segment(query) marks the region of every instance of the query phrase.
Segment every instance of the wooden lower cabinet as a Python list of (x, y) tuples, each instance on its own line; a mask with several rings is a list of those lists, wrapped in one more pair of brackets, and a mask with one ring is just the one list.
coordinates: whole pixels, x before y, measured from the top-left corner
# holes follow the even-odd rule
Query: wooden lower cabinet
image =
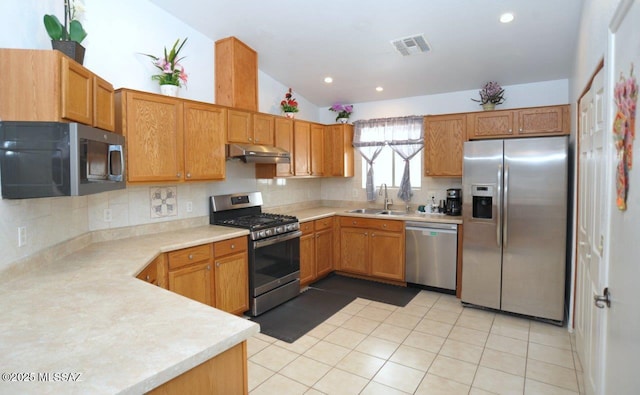
[(404, 238), (402, 233), (394, 232), (372, 231), (370, 237), (370, 249), (371, 275), (377, 277), (401, 281), (404, 281), (405, 276), (404, 253)]
[(200, 302), (233, 314), (241, 314), (249, 309), (248, 278), (248, 247), (247, 238), (243, 236), (222, 241), (211, 244), (205, 244), (161, 254), (135, 277)]
[(212, 249), (210, 244), (209, 244), (173, 251), (168, 253), (168, 290), (208, 305), (214, 306), (212, 283)]
[(246, 340), (224, 352), (201, 364), (148, 392), (152, 395), (180, 395), (184, 394), (197, 395), (213, 395), (248, 394), (247, 350)]
[(338, 270), (349, 273), (399, 282), (405, 282), (405, 248), (404, 221), (380, 220), (367, 218), (345, 217), (340, 217), (340, 260)]
[(303, 234), (300, 239), (300, 277), (301, 287), (315, 281), (325, 276), (333, 271), (334, 222), (333, 218), (325, 218), (317, 220), (301, 223), (301, 230)]
[(246, 237), (240, 237), (215, 243), (214, 248), (215, 254), (214, 273), (215, 307), (221, 310), (234, 314), (241, 314), (249, 309), (248, 278), (248, 257), (247, 248), (248, 246)]

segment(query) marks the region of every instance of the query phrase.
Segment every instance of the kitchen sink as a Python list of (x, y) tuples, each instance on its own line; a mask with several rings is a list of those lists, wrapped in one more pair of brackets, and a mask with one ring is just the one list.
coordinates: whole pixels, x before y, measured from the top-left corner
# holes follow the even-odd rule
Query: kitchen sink
[(371, 208), (358, 208), (360, 209), (355, 209), (347, 211), (349, 213), (368, 214), (378, 214), (382, 212), (382, 210), (381, 209)]
[(378, 214), (382, 215), (399, 216), (405, 215), (408, 214), (404, 211), (398, 211), (384, 210), (377, 213)]
[(355, 209), (347, 211), (349, 213), (365, 214), (378, 215), (397, 216), (401, 216), (406, 214), (406, 212), (402, 211), (385, 210), (381, 209), (371, 208), (358, 208), (360, 209)]

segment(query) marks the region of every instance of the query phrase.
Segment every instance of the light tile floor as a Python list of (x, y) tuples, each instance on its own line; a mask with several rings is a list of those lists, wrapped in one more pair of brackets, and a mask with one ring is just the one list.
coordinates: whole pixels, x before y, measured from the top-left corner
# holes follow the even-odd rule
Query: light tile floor
[(260, 333), (248, 340), (249, 391), (251, 395), (322, 394), (524, 394), (583, 394), (582, 370), (575, 348), (574, 337), (564, 328), (511, 316), (465, 307), (454, 296), (425, 291), (421, 291), (406, 307), (400, 307), (362, 299), (357, 299), (291, 345)]

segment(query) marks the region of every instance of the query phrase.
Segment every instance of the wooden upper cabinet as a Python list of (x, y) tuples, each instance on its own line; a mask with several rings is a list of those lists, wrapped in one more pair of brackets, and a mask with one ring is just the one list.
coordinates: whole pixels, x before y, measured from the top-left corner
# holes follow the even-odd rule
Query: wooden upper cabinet
[(228, 142), (239, 143), (254, 144), (253, 139), (253, 118), (250, 112), (228, 109), (228, 117), (227, 140)]
[(424, 175), (428, 177), (462, 177), (463, 152), (463, 143), (466, 138), (466, 129), (467, 125), (466, 114), (454, 114), (452, 115), (426, 116), (424, 120), (425, 135), (424, 160)]
[(94, 87), (93, 76), (91, 72), (79, 64), (65, 56), (61, 58), (61, 85), (62, 89), (61, 102), (61, 116), (63, 118), (91, 125), (93, 124), (93, 91)]
[(95, 126), (106, 130), (115, 131), (115, 108), (114, 91), (113, 87), (109, 82), (97, 76), (94, 76), (93, 95), (94, 99), (93, 104), (93, 118)]
[(346, 124), (335, 124), (325, 126), (324, 162), (325, 176), (338, 177), (354, 177), (354, 149), (352, 145), (353, 141), (353, 126)]
[(467, 131), (469, 139), (521, 137), (570, 134), (570, 126), (569, 105), (537, 107), (519, 109), (470, 113), (467, 116), (468, 122)]
[(69, 121), (95, 126), (110, 131), (114, 131), (114, 98), (112, 85), (58, 51), (46, 50), (0, 49), (0, 93), (0, 119), (10, 121), (48, 121), (52, 122)]
[(126, 136), (127, 171), (127, 182), (149, 182), (168, 181), (172, 182), (212, 180), (220, 180), (225, 178), (225, 139), (227, 116), (227, 109), (216, 105), (194, 102), (156, 94), (122, 89), (116, 93), (116, 128)]
[(215, 96), (216, 104), (247, 110), (258, 111), (258, 55), (255, 51), (233, 36), (216, 41), (215, 46)]
[(311, 142), (311, 155), (310, 159), (311, 167), (311, 175), (316, 176), (323, 176), (324, 174), (324, 126), (319, 124), (311, 124), (310, 130)]
[(513, 136), (513, 111), (507, 110), (500, 111), (491, 111), (472, 113), (467, 114), (468, 125), (467, 130), (469, 139), (478, 139), (495, 137), (497, 138), (501, 138)]
[(134, 182), (178, 181), (183, 179), (184, 168), (183, 153), (183, 108), (179, 99), (148, 93), (126, 90), (121, 90), (116, 94), (117, 108), (117, 127), (126, 138), (127, 172), (127, 181)]
[(295, 154), (294, 147), (294, 124), (292, 119), (277, 117), (275, 119), (275, 146), (283, 149), (289, 152), (291, 157), (291, 163), (276, 164), (276, 176), (281, 177), (285, 177), (294, 175)]
[(295, 176), (309, 176), (311, 173), (311, 164), (310, 160), (311, 150), (311, 125), (309, 122), (294, 120), (294, 151), (295, 155), (294, 172)]
[(523, 109), (517, 111), (517, 134), (521, 136), (525, 136), (554, 134), (569, 134), (570, 130), (569, 105), (555, 106), (535, 108)]
[(267, 114), (253, 113), (253, 138), (254, 144), (273, 146), (274, 142), (275, 117), (271, 115)]
[(186, 180), (213, 180), (225, 178), (225, 138), (227, 115), (227, 110), (221, 107), (207, 104), (184, 102), (184, 167)]

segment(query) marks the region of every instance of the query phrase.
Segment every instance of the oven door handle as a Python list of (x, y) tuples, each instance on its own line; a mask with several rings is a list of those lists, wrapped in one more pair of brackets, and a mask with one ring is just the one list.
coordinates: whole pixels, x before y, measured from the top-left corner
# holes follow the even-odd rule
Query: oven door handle
[(302, 234), (301, 230), (297, 230), (297, 231), (289, 233), (279, 235), (266, 239), (259, 240), (253, 242), (253, 250), (258, 248), (275, 244), (281, 242), (287, 241), (292, 239), (299, 238)]

